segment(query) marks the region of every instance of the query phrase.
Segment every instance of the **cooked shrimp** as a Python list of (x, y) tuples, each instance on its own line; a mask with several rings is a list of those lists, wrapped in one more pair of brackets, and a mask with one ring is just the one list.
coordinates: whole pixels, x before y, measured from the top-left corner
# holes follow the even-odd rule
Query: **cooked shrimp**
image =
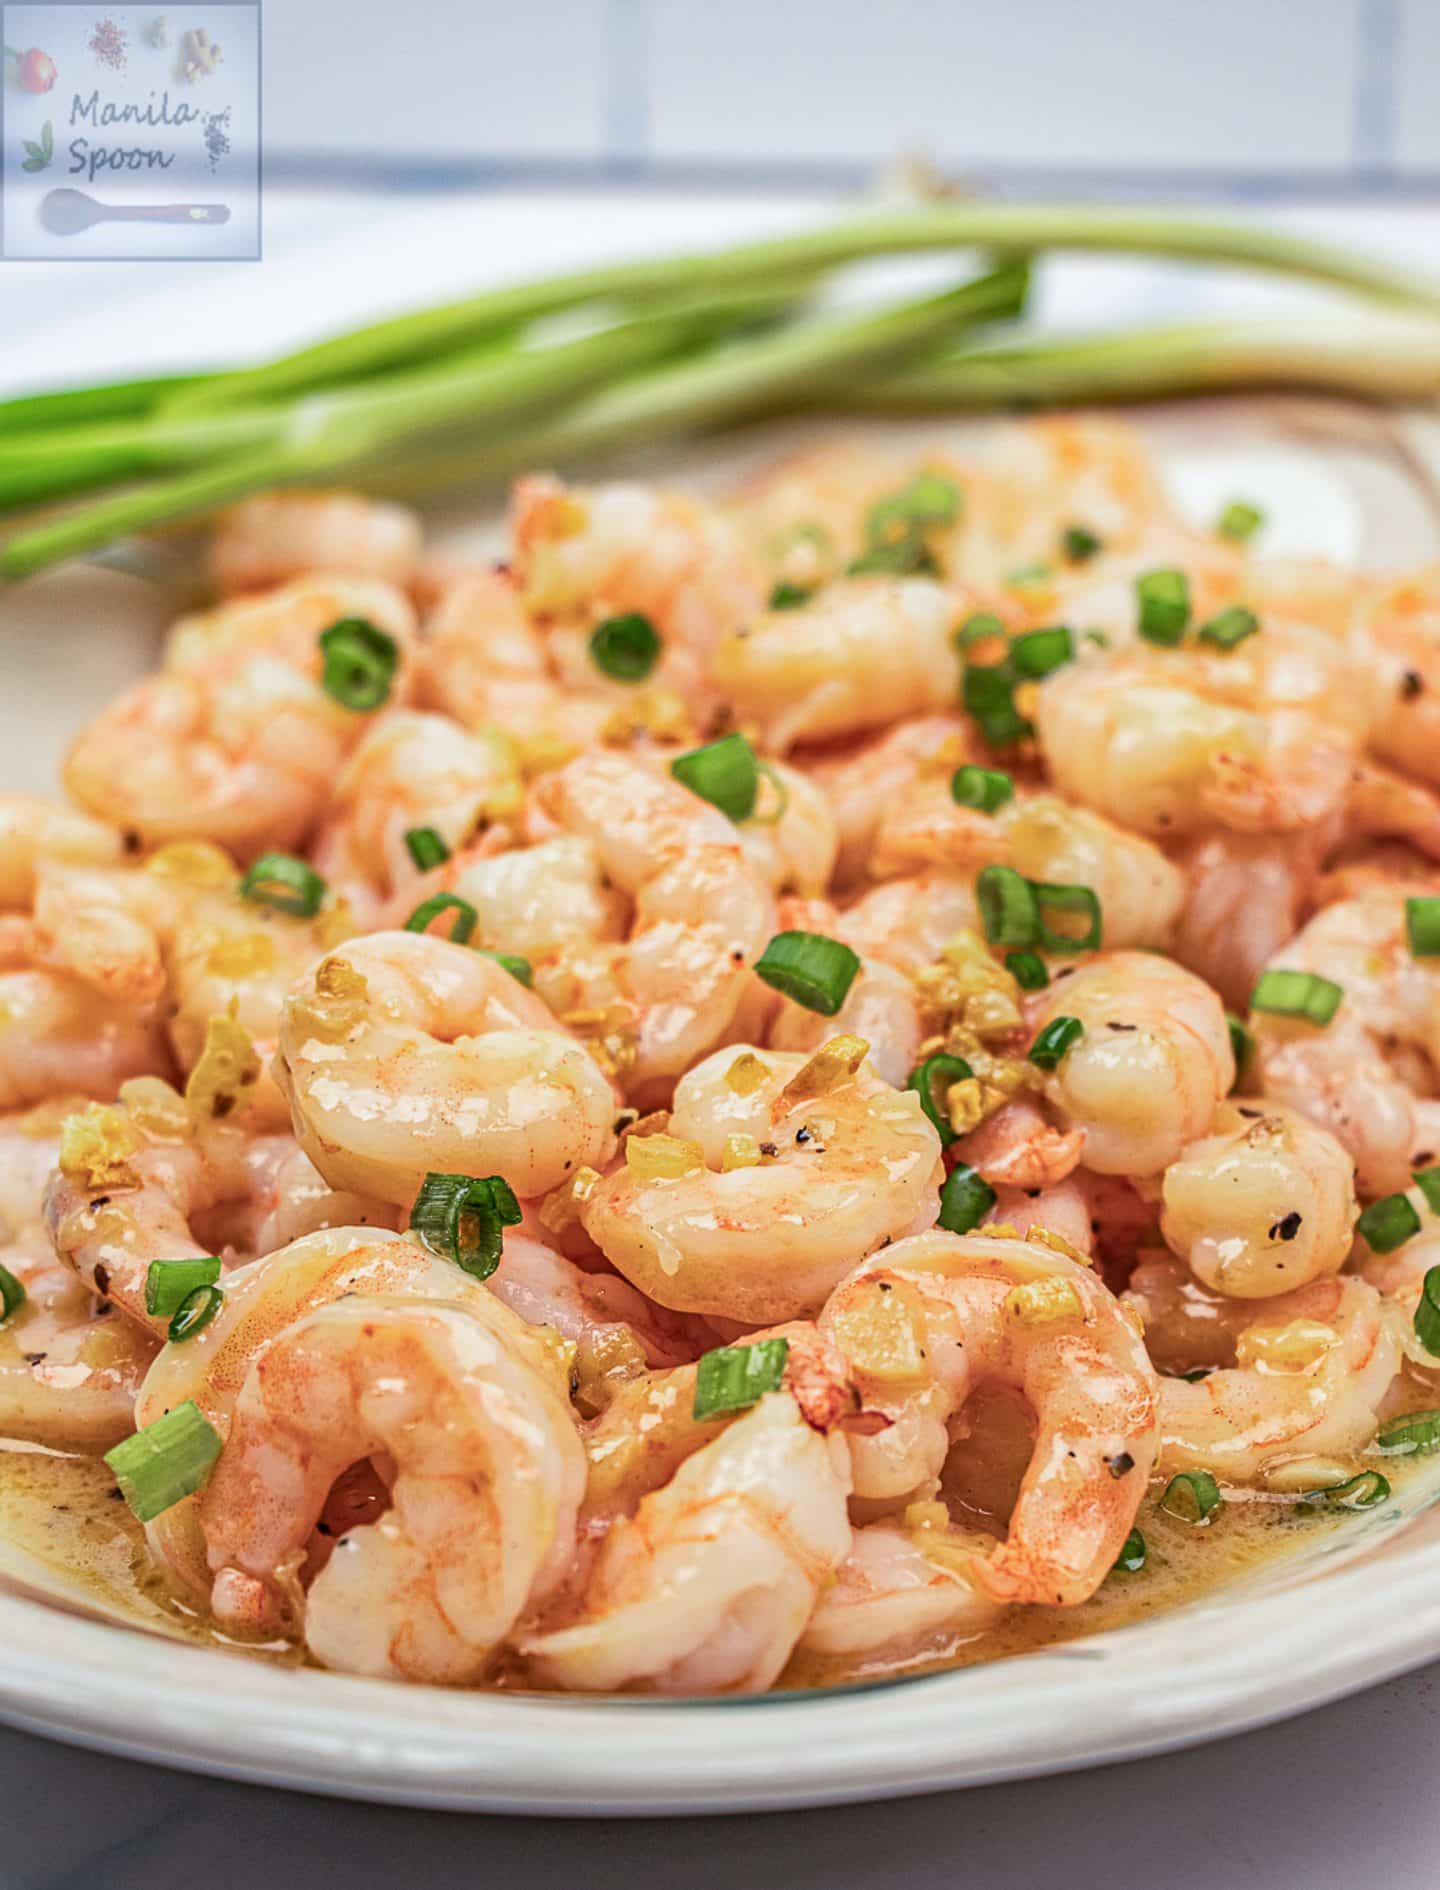
[(663, 1369), (694, 1360), (714, 1342), (704, 1323), (657, 1306), (623, 1279), (611, 1272), (587, 1272), (546, 1245), (516, 1230), (506, 1230), (500, 1264), (488, 1283), (489, 1289), (528, 1326), (546, 1326), (577, 1347), (576, 1371), (583, 1387), (593, 1393), (599, 1381), (608, 1380), (606, 1389), (646, 1368)]
[(1155, 837), (1178, 836), (1218, 824), (1246, 832), (1288, 832), (1323, 822), (1343, 806), (1352, 747), (1347, 737), (1299, 714), (1280, 711), (1268, 715), (1207, 697), (1168, 678), (1164, 667), (1148, 658), (1074, 663), (1054, 672), (1039, 687), (1035, 717), (1041, 749), (1060, 792), (1136, 831)]
[(1210, 1134), (1191, 1144), (1164, 1172), (1161, 1228), (1167, 1243), (1206, 1284), (1225, 1294), (1246, 1299), (1270, 1298), (1339, 1271), (1349, 1254), (1357, 1211), (1353, 1161), (1335, 1137), (1297, 1113), (1281, 1107), (1224, 1104), (1218, 1111)]
[(1377, 1292), (1362, 1279), (1340, 1277), (1316, 1281), (1280, 1298), (1251, 1304), (1250, 1319), (1238, 1335), (1236, 1367), (1217, 1369), (1197, 1381), (1166, 1377), (1160, 1387), (1162, 1437), (1160, 1467), (1164, 1472), (1205, 1469), (1222, 1479), (1242, 1483), (1259, 1482), (1291, 1460), (1328, 1459), (1360, 1450), (1373, 1438), (1378, 1410), (1401, 1365), (1400, 1345)]
[(1374, 891), (1324, 907), (1275, 958), (1275, 967), (1312, 972), (1340, 986), (1344, 994), (1333, 1017), (1325, 1026), (1268, 1012), (1252, 1012), (1260, 1085), (1265, 1096), (1290, 1105), (1332, 1133), (1354, 1158), (1358, 1190), (1369, 1197), (1408, 1186), (1411, 1150), (1421, 1145), (1416, 1115), (1418, 1098), (1434, 1090), (1440, 1059), (1440, 970), (1434, 960), (1412, 956), (1406, 937), (1404, 887)]
[(840, 843), (834, 814), (823, 790), (803, 772), (783, 764), (766, 764), (771, 793), (757, 804), (756, 815), (738, 824), (740, 841), (753, 872), (777, 893), (820, 897), (830, 883)]
[(705, 657), (728, 631), (757, 613), (765, 593), (762, 575), (729, 518), (698, 500), (633, 484), (619, 483), (567, 490), (558, 479), (540, 476), (519, 480), (512, 496), (513, 561), (525, 603), (529, 610), (551, 616), (577, 615), (589, 621), (634, 611), (649, 617), (667, 640)]
[(28, 796), (0, 795), (0, 909), (29, 909), (34, 899), (37, 867), (53, 862), (102, 866), (118, 864), (125, 851), (121, 834), (113, 828), (62, 804)]
[[(767, 1033), (769, 1045), (776, 1050), (810, 1054), (835, 1035), (854, 1035), (870, 1045), (869, 1061), (876, 1074), (893, 1087), (904, 1087), (917, 1062), (924, 1033), (914, 980), (901, 970), (877, 958), (864, 958), (837, 1014), (824, 1017), (789, 999), (778, 1002)], [(829, 921), (796, 928), (839, 936), (843, 926)]]
[(579, 693), (562, 689), (551, 669), (544, 635), (524, 609), (515, 580), (506, 570), (468, 571), (447, 586), (427, 627), (422, 692), (429, 706), (444, 711), (471, 729), (492, 723), (531, 744), (548, 747), (564, 757), (601, 739), (615, 707), (607, 692)]
[(972, 1167), (993, 1187), (1026, 1190), (1049, 1190), (1061, 1186), (1078, 1166), (1086, 1145), (1086, 1131), (1075, 1127), (1065, 1132), (1049, 1123), (1034, 1097), (1020, 1095), (956, 1141), (955, 1150), (961, 1160)]
[(280, 1032), (277, 1075), (289, 1099), (300, 1143), (330, 1185), (408, 1207), (428, 1172), (502, 1175), (522, 1197), (547, 1193), (584, 1165), (603, 1165), (613, 1147), (614, 1091), (583, 1045), (559, 1027), (546, 1007), (495, 961), (436, 936), (397, 932), (370, 935), (327, 955), (286, 1001)]
[(535, 797), (541, 814), (561, 830), (590, 841), (605, 873), (634, 903), (629, 939), (576, 950), (566, 958), (572, 992), (560, 1015), (591, 1021), (595, 1034), (624, 1046), (617, 1060), (628, 1097), (644, 1105), (667, 1096), (674, 1078), (726, 1037), (745, 993), (750, 969), (773, 933), (774, 909), (771, 894), (748, 863), (732, 822), (678, 783), (617, 755), (584, 756), (537, 783)]
[(840, 1038), (811, 1058), (735, 1048), (717, 1052), (690, 1071), (677, 1087), (668, 1129), (657, 1156), (640, 1137), (626, 1142), (626, 1164), (596, 1186), (581, 1208), (584, 1228), (615, 1267), (658, 1304), (759, 1324), (813, 1312), (844, 1271), (880, 1244), (932, 1224), (938, 1211), (940, 1142), (914, 1093), (893, 1090), (869, 1069), (861, 1040)]
[(1046, 1081), (1043, 1093), (1068, 1126), (1084, 1130), (1084, 1163), (1101, 1174), (1156, 1175), (1209, 1128), (1215, 1109), (1234, 1083), (1234, 1060), (1223, 1007), (1208, 985), (1172, 962), (1151, 954), (1122, 952), (1102, 954), (1049, 986), (1039, 1002), (1034, 1020), (1039, 1028), (1059, 1017), (1076, 1018), (1085, 1028)]
[(1440, 782), (1440, 625), (1440, 565), (1431, 565), (1400, 579), (1378, 592), (1361, 610), (1347, 641), (1369, 678), (1368, 696), (1376, 713), (1372, 744), (1379, 755), (1429, 782)]
[(829, 1575), (843, 1561), (852, 1539), (845, 1508), (850, 1483), (844, 1438), (823, 1435), (808, 1424), (790, 1393), (772, 1393), (684, 1463), (665, 1487), (642, 1501), (634, 1517), (617, 1521), (605, 1539), (584, 1596), (584, 1613), (576, 1623), (519, 1642), (533, 1668), (552, 1683), (589, 1692), (639, 1687), (663, 1693), (764, 1691), (775, 1681), (796, 1645)]
[(1318, 858), (1303, 836), (1258, 836), (1220, 831), (1197, 837), (1181, 858), (1188, 889), (1172, 942), (1175, 958), (1214, 987), (1233, 1008), (1244, 1011), (1261, 969), (1296, 932), (1316, 885)]
[(977, 931), (980, 921), (972, 878), (938, 872), (886, 883), (861, 897), (841, 917), (836, 933), (858, 953), (879, 958), (912, 974), (936, 963), (946, 947), (961, 933)]
[(22, 963), (9, 965), (0, 946), (0, 1111), (23, 1109), (53, 1097), (81, 1094), (100, 1099), (112, 1099), (126, 1079), (143, 1074), (169, 1074), (172, 1062), (157, 1013), (105, 995), (77, 977), (29, 961), (34, 952), (21, 952)]
[(969, 1637), (992, 1625), (1004, 1605), (979, 1585), (971, 1570), (994, 1547), (992, 1539), (978, 1531), (907, 1529), (890, 1522), (877, 1522), (855, 1530), (851, 1550), (836, 1572), (834, 1584), (824, 1590), (801, 1638), (800, 1648), (819, 1655), (856, 1657), (886, 1650), (912, 1649), (940, 1635)]
[(286, 491), (255, 495), (219, 515), (206, 560), (212, 583), (223, 594), (267, 589), (313, 573), (329, 573), (407, 586), (415, 574), (421, 550), (421, 525), (416, 515), (405, 508), (346, 492)]
[(73, 1268), (89, 1291), (119, 1307), (143, 1331), (162, 1335), (169, 1321), (146, 1310), (146, 1278), (152, 1261), (194, 1257), (219, 1250), (195, 1231), (203, 1217), (255, 1203), (257, 1185), (264, 1185), (265, 1167), (254, 1164), (252, 1139), (243, 1131), (212, 1123), (198, 1127), (181, 1098), (165, 1084), (128, 1085), (119, 1105), (93, 1105), (68, 1120), (61, 1140), (59, 1165), (46, 1194), (45, 1214), (56, 1254)]
[[(217, 1620), (233, 1630), (264, 1633), (294, 1622), (317, 1660), (343, 1671), (453, 1685), (478, 1679), (522, 1614), (545, 1598), (569, 1566), (586, 1466), (578, 1435), (561, 1397), (510, 1342), (514, 1321), (496, 1301), (483, 1317), (475, 1300), (463, 1305), (359, 1295), (319, 1308), (280, 1335), (257, 1359), (237, 1400), (225, 1446), (199, 1509), (215, 1580), (210, 1601)], [(296, 1573), (334, 1482), (356, 1460), (379, 1455), (390, 1460), (390, 1506), (377, 1522), (349, 1531), (301, 1600)]]
[(329, 884), (340, 888), (357, 908), (369, 916), (399, 892), (414, 893), (419, 873), (405, 842), (408, 830), (430, 827), (454, 854), (494, 822), (517, 816), (523, 799), (513, 744), (499, 729), (469, 733), (445, 716), (400, 709), (373, 724), (357, 745), (334, 784), (330, 810), (314, 851), (315, 864)]
[(1134, 1520), (1159, 1443), (1156, 1375), (1135, 1327), (1087, 1265), (1034, 1241), (935, 1232), (898, 1243), (854, 1271), (829, 1298), (818, 1322), (855, 1371), (866, 1406), (892, 1418), (892, 1426), (873, 1435), (849, 1437), (857, 1497), (931, 1493), (952, 1445), (948, 1424), (980, 1384), (995, 1379), (1019, 1389), (1036, 1413), (1036, 1441), (1004, 1543), (973, 1566), (980, 1590), (999, 1601), (1073, 1605), (1087, 1598), (1107, 1575)]
[(105, 1303), (94, 1300), (70, 1268), (57, 1261), (44, 1226), (43, 1196), (59, 1145), (48, 1120), (55, 1113), (48, 1109), (0, 1122), (0, 1261), (25, 1289), (24, 1302), (0, 1325), (0, 1434), (57, 1448), (83, 1451), (103, 1449), (131, 1433), (136, 1393), (155, 1346)]
[[(164, 669), (127, 690), (78, 737), (65, 761), (65, 786), (88, 811), (156, 844), (183, 839), (210, 839), (248, 856), (266, 847), (290, 848), (304, 838), (320, 814), (344, 756), (367, 727), (366, 715), (340, 706), (321, 686), (320, 633), (344, 618), (362, 618), (398, 642), (403, 656), (415, 629), (407, 600), (385, 585), (314, 579), (178, 623), (170, 633)], [(403, 700), (408, 685), (403, 663), (391, 689), (391, 701)]]
[(824, 750), (797, 760), (826, 793), (838, 826), (839, 850), (833, 876), (838, 888), (853, 886), (868, 870), (881, 824), (896, 798), (918, 781), (948, 781), (958, 767), (981, 756), (971, 720), (953, 714), (910, 717), (837, 753)]
[(966, 612), (958, 595), (927, 579), (886, 580), (862, 577), (840, 581), (804, 607), (770, 612), (732, 629), (714, 653), (713, 674), (741, 720), (759, 724), (767, 747), (782, 753), (798, 741), (832, 739), (879, 728), (899, 717), (922, 715), (954, 703), (960, 672), (951, 636)]
[[(40, 870), (35, 909), (35, 936), (44, 955), (118, 1002), (138, 1008), (162, 1004), (171, 1051), (182, 1073), (190, 1075), (204, 1057), (215, 1020), (227, 1020), (237, 1040), (246, 1037), (263, 1065), (274, 1053), (283, 999), (293, 983), (335, 937), (351, 930), (344, 910), (332, 906), (310, 920), (242, 896), (240, 874), (219, 848), (189, 842), (162, 849), (141, 869), (102, 869), (48, 865)], [(248, 1119), (255, 1127), (288, 1127), (289, 1113), (266, 1069), (261, 1069), (249, 1101)]]

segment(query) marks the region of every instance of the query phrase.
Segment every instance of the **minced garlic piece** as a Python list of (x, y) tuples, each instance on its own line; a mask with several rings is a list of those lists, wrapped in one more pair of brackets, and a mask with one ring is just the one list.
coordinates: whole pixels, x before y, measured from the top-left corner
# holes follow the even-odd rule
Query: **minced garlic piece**
[(1074, 1286), (1067, 1281), (1055, 1278), (1033, 1281), (1014, 1287), (1006, 1297), (1003, 1309), (1006, 1316), (1022, 1326), (1032, 1327), (1081, 1316), (1081, 1303)]
[(533, 734), (514, 737), (517, 766), (523, 778), (528, 779), (558, 769), (582, 752), (580, 745), (551, 732), (542, 730)]
[(582, 1165), (569, 1179), (544, 1197), (538, 1211), (538, 1218), (542, 1226), (552, 1233), (560, 1234), (578, 1222), (581, 1210), (601, 1178), (599, 1172), (591, 1167)]
[(1031, 1226), (1026, 1236), (1029, 1241), (1065, 1256), (1087, 1268), (1092, 1266), (1092, 1259), (1064, 1237), (1051, 1229), (1041, 1226)]
[(765, 1061), (750, 1050), (739, 1054), (725, 1072), (724, 1080), (728, 1088), (737, 1095), (745, 1096), (755, 1093), (768, 1079), (771, 1073)]
[(219, 936), (210, 947), (206, 956), (205, 969), (211, 975), (225, 979), (240, 979), (263, 974), (275, 969), (277, 949), (273, 936), (268, 932), (256, 930), (249, 932)]
[(575, 1346), (571, 1383), (571, 1394), (582, 1415), (592, 1418), (606, 1410), (622, 1386), (644, 1376), (648, 1368), (646, 1354), (638, 1338), (629, 1328), (619, 1324), (603, 1324), (585, 1332)]
[(60, 1171), (89, 1191), (139, 1187), (139, 1178), (128, 1161), (144, 1147), (144, 1138), (123, 1111), (111, 1105), (91, 1104), (82, 1111), (67, 1118), (62, 1128), (58, 1160)]
[(698, 732), (688, 706), (675, 690), (657, 687), (639, 692), (633, 699), (627, 697), (617, 706), (600, 731), (600, 739), (608, 745), (627, 745), (638, 736), (647, 735), (658, 741), (690, 744), (698, 739)]
[(754, 1136), (744, 1133), (733, 1133), (727, 1135), (722, 1154), (721, 1165), (722, 1173), (760, 1165), (762, 1158), (760, 1144)]
[(294, 1015), (312, 1035), (324, 1043), (337, 1044), (345, 1040), (363, 1021), (369, 994), (368, 981), (343, 957), (333, 956), (325, 958), (315, 971), (313, 997), (290, 999)]
[(127, 1080), (120, 1088), (119, 1100), (131, 1122), (150, 1139), (175, 1141), (189, 1139), (195, 1125), (183, 1097), (171, 1084), (158, 1077), (144, 1076)]
[(1023, 1238), (1019, 1231), (1010, 1223), (986, 1221), (973, 1230), (975, 1235), (995, 1239), (1019, 1241)]
[(956, 1135), (963, 1135), (978, 1126), (986, 1117), (985, 1091), (978, 1078), (971, 1077), (947, 1086), (945, 1097), (946, 1113), (952, 1129)]
[(185, 1086), (185, 1102), (195, 1119), (222, 1119), (233, 1114), (248, 1098), (258, 1084), (263, 1069), (248, 1033), (237, 1017), (233, 1002), (229, 1014), (209, 1018), (202, 1050)]
[(876, 1282), (846, 1296), (833, 1314), (829, 1332), (853, 1370), (866, 1379), (886, 1384), (914, 1382), (928, 1377), (921, 1311), (911, 1290), (896, 1282)]
[(208, 842), (188, 841), (171, 843), (159, 849), (145, 864), (145, 870), (158, 876), (177, 879), (199, 887), (220, 888), (237, 884), (239, 875), (233, 861), (221, 848)]
[(937, 1501), (918, 1501), (907, 1505), (902, 1518), (905, 1527), (926, 1559), (947, 1572), (968, 1574), (977, 1552), (977, 1545), (972, 1537), (954, 1528), (945, 1505)]
[(1240, 1334), (1236, 1347), (1237, 1362), (1242, 1369), (1253, 1369), (1272, 1374), (1301, 1373), (1315, 1368), (1339, 1342), (1338, 1334), (1331, 1328), (1317, 1321), (1299, 1318), (1282, 1325), (1257, 1325)]
[(642, 1179), (666, 1179), (677, 1178), (705, 1167), (703, 1153), (695, 1143), (666, 1134), (628, 1137), (625, 1144), (626, 1166)]
[(358, 936), (362, 930), (348, 901), (343, 898), (337, 898), (313, 920), (313, 935), (318, 946), (323, 950), (330, 950)]
[(868, 1040), (845, 1032), (829, 1040), (818, 1049), (785, 1087), (778, 1099), (777, 1107), (802, 1102), (828, 1093), (854, 1077), (870, 1051)]

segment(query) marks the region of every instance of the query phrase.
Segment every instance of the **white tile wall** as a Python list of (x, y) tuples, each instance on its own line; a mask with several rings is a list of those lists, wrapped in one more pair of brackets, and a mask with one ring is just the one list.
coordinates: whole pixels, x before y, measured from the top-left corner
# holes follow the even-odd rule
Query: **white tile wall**
[(588, 158), (599, 157), (607, 139), (609, 94), (610, 0), (443, 0), (267, 0), (265, 7), (265, 134), (267, 150), (357, 154), (406, 159), (446, 155)]
[(908, 152), (927, 152), (956, 169), (1134, 174), (1138, 177), (1329, 180), (1440, 169), (1440, 0), (544, 0), (265, 0), (267, 149), (281, 162), (289, 152), (424, 165), (427, 160), (630, 166), (635, 172), (809, 166), (853, 171)]
[(1395, 159), (1405, 170), (1440, 170), (1440, 7), (1435, 0), (1401, 0), (1395, 51)]
[(651, 148), (666, 157), (880, 158), (917, 146), (957, 162), (1227, 169), (1344, 167), (1349, 158), (1358, 11), (1353, 0), (1012, 0), (677, 0), (654, 0), (651, 33)]

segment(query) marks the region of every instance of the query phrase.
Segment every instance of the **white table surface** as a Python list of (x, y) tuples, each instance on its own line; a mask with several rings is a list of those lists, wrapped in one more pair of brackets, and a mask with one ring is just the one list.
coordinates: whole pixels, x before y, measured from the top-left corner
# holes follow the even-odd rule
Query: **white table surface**
[[(1094, 1772), (891, 1804), (735, 1819), (585, 1823), (473, 1818), (348, 1804), (192, 1777), (74, 1750), (0, 1728), (0, 1890), (275, 1890), (330, 1881), (346, 1890), (477, 1883), (505, 1890), (781, 1890), (924, 1890), (963, 1883), (972, 1890), (1298, 1890), (1370, 1890), (1371, 1885), (1440, 1883), (1440, 1830), (1430, 1760), (1440, 1758), (1440, 1664), (1295, 1721), (1201, 1749)], [(4, 326), (0, 392), (122, 371), (236, 358), (485, 279), (569, 265), (583, 255), (705, 243), (808, 221), (821, 207), (812, 201), (504, 196), (463, 199), (272, 196), (267, 207), (267, 260), (258, 266), (0, 265)], [(1058, 269), (1041, 302), (1049, 320), (1142, 319), (1290, 303), (1298, 292), (1147, 265), (1077, 262)], [(1407, 257), (1440, 276), (1440, 209), (1285, 210), (1285, 225)], [(1184, 1685), (1183, 1675), (1156, 1675), (1156, 1685)]]

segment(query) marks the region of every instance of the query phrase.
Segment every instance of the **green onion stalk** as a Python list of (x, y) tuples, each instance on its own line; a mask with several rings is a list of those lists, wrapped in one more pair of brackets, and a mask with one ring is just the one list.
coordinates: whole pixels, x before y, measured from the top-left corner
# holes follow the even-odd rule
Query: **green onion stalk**
[(708, 254), (637, 260), (496, 289), (456, 302), (374, 323), (259, 366), (218, 376), (173, 394), (170, 406), (195, 412), (290, 396), (298, 391), (420, 360), (557, 311), (597, 302), (641, 300), (677, 292), (719, 294), (772, 279), (776, 271), (823, 270), (871, 258), (937, 250), (1085, 251), (1140, 254), (1230, 265), (1310, 279), (1387, 303), (1440, 313), (1440, 287), (1403, 270), (1265, 228), (1104, 207), (947, 204), (875, 214), (814, 231), (776, 237)]
[[(12, 580), (106, 545), (117, 537), (167, 524), (276, 485), (322, 481), (369, 466), (390, 468), (386, 478), (358, 476), (373, 489), (393, 480), (400, 449), (426, 435), (485, 419), (502, 443), (478, 459), (495, 471), (745, 416), (768, 406), (788, 390), (907, 351), (970, 324), (1016, 310), (1025, 292), (1025, 271), (1012, 265), (938, 295), (862, 313), (805, 321), (690, 358), (684, 347), (714, 325), (714, 312), (636, 321), (570, 342), (497, 357), (487, 354), (471, 367), (449, 363), (362, 391), (316, 396), (281, 410), (279, 435), (219, 463), (149, 482), (14, 534), (0, 546), (0, 575)], [(548, 422), (520, 420), (581, 388), (644, 363), (650, 367)], [(659, 355), (679, 351), (681, 359), (653, 365)], [(400, 482), (413, 491), (413, 475)]]

